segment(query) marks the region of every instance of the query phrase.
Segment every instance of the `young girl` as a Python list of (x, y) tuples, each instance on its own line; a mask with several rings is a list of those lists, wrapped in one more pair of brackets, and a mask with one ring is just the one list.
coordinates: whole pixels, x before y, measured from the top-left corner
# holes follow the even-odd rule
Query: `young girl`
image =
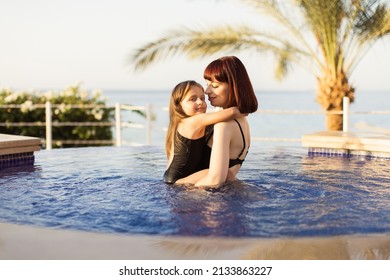
[(176, 183), (180, 183), (180, 179), (208, 167), (209, 158), (205, 159), (206, 142), (206, 127), (221, 121), (227, 121), (242, 116), (237, 107), (233, 107), (213, 113), (206, 114), (207, 105), (205, 101), (205, 95), (203, 87), (195, 81), (190, 80), (182, 82), (175, 86), (172, 92), (170, 100), (169, 109), (170, 120), (166, 140), (166, 151), (168, 159), (168, 168), (164, 174), (164, 182), (171, 184)]

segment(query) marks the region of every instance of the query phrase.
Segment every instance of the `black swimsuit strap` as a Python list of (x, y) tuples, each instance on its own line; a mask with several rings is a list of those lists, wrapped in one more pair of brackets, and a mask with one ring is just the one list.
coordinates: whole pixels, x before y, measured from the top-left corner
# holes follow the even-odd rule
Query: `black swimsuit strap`
[(246, 145), (244, 134), (241, 126), (239, 122), (235, 119), (233, 120), (238, 124), (243, 140), (243, 148), (241, 152), (238, 156), (237, 159), (239, 159), (243, 153), (245, 149)]

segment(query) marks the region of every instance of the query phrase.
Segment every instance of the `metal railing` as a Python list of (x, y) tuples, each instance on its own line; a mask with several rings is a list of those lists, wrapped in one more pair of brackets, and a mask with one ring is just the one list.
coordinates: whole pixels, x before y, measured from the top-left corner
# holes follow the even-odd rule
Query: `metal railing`
[[(45, 139), (43, 139), (47, 150), (51, 150), (53, 146), (52, 129), (54, 127), (69, 126), (104, 126), (115, 127), (115, 136), (114, 141), (110, 140), (55, 140), (67, 144), (114, 144), (117, 146), (122, 146), (122, 137), (121, 132), (122, 128), (138, 128), (142, 129), (146, 128), (146, 143), (151, 145), (152, 123), (152, 107), (150, 103), (145, 106), (135, 106), (116, 103), (115, 106), (93, 105), (67, 105), (67, 108), (89, 109), (94, 108), (115, 109), (115, 117), (113, 122), (60, 122), (52, 120), (52, 112), (54, 108), (58, 108), (61, 106), (47, 101), (45, 104), (34, 104), (34, 109), (45, 108), (45, 122), (35, 121), (37, 122), (4, 122), (0, 123), (0, 126), (12, 127), (31, 126), (45, 126)], [(134, 111), (144, 111), (146, 116), (146, 120), (145, 124), (139, 123), (133, 123), (123, 122), (121, 116), (121, 110)], [(22, 108), (22, 105), (18, 104), (11, 104), (9, 105), (1, 105), (0, 108), (5, 109), (9, 108), (16, 109)]]
[[(148, 104), (145, 106), (136, 106), (116, 103), (115, 106), (93, 105), (66, 105), (70, 108), (83, 108), (88, 109), (95, 108), (114, 109), (115, 113), (114, 122), (60, 122), (52, 120), (52, 110), (60, 106), (46, 101), (46, 104), (35, 104), (33, 108), (45, 108), (45, 122), (23, 122), (9, 123), (11, 122), (0, 123), (0, 126), (45, 126), (46, 132), (45, 145), (48, 150), (52, 149), (53, 144), (52, 133), (52, 127), (69, 126), (109, 126), (115, 128), (115, 136), (114, 140), (57, 140), (67, 144), (113, 144), (116, 146), (122, 146), (123, 142), (122, 132), (122, 128), (127, 128), (146, 129), (146, 144), (150, 145), (152, 141), (152, 126), (153, 118), (152, 105)], [(319, 114), (343, 114), (343, 132), (349, 131), (349, 122), (350, 114), (390, 114), (390, 111), (380, 111), (352, 112), (349, 110), (350, 104), (348, 97), (344, 97), (343, 104), (344, 106), (342, 111), (334, 111), (330, 112), (322, 111), (273, 110), (259, 110), (255, 113), (264, 114), (310, 115)], [(132, 123), (122, 121), (121, 111), (143, 111), (146, 117), (144, 123)], [(301, 139), (287, 138), (283, 138), (257, 137), (255, 136), (251, 139), (255, 141), (288, 142), (297, 142)], [(21, 108), (21, 105), (2, 105), (0, 108)], [(164, 107), (163, 111), (168, 111)]]

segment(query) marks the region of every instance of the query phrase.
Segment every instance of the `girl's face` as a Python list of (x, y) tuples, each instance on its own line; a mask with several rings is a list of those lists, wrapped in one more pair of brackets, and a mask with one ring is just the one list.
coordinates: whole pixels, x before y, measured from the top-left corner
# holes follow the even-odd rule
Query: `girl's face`
[(228, 103), (229, 89), (229, 87), (227, 83), (219, 82), (215, 80), (211, 81), (210, 80), (206, 80), (207, 85), (206, 88), (206, 94), (208, 95), (208, 99), (210, 102), (212, 106), (226, 108)]
[(191, 87), (184, 98), (180, 103), (184, 112), (186, 115), (191, 116), (202, 113), (205, 113), (207, 109), (207, 105), (205, 101), (205, 95), (202, 88), (196, 87)]

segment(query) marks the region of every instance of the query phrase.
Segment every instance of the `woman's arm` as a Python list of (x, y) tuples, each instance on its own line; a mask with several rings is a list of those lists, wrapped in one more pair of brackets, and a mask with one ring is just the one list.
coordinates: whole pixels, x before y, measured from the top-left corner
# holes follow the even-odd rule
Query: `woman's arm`
[(210, 160), (210, 165), (206, 176), (203, 177), (194, 184), (197, 186), (216, 186), (220, 184), (225, 182), (227, 178), (229, 168), (230, 148), (230, 144), (232, 137), (232, 130), (228, 122), (221, 122), (214, 125), (213, 143), (211, 155)]
[[(205, 169), (200, 171), (199, 171), (188, 176), (180, 179), (175, 182), (175, 184), (190, 184), (194, 185), (201, 179), (207, 176), (209, 169)], [(228, 170), (228, 174), (226, 180), (226, 182), (230, 181), (234, 181), (236, 178), (235, 176), (229, 168)]]
[(208, 169), (203, 169), (205, 170), (201, 170), (186, 177), (180, 179), (175, 182), (175, 184), (191, 184), (193, 185), (202, 178), (206, 176), (208, 172)]

